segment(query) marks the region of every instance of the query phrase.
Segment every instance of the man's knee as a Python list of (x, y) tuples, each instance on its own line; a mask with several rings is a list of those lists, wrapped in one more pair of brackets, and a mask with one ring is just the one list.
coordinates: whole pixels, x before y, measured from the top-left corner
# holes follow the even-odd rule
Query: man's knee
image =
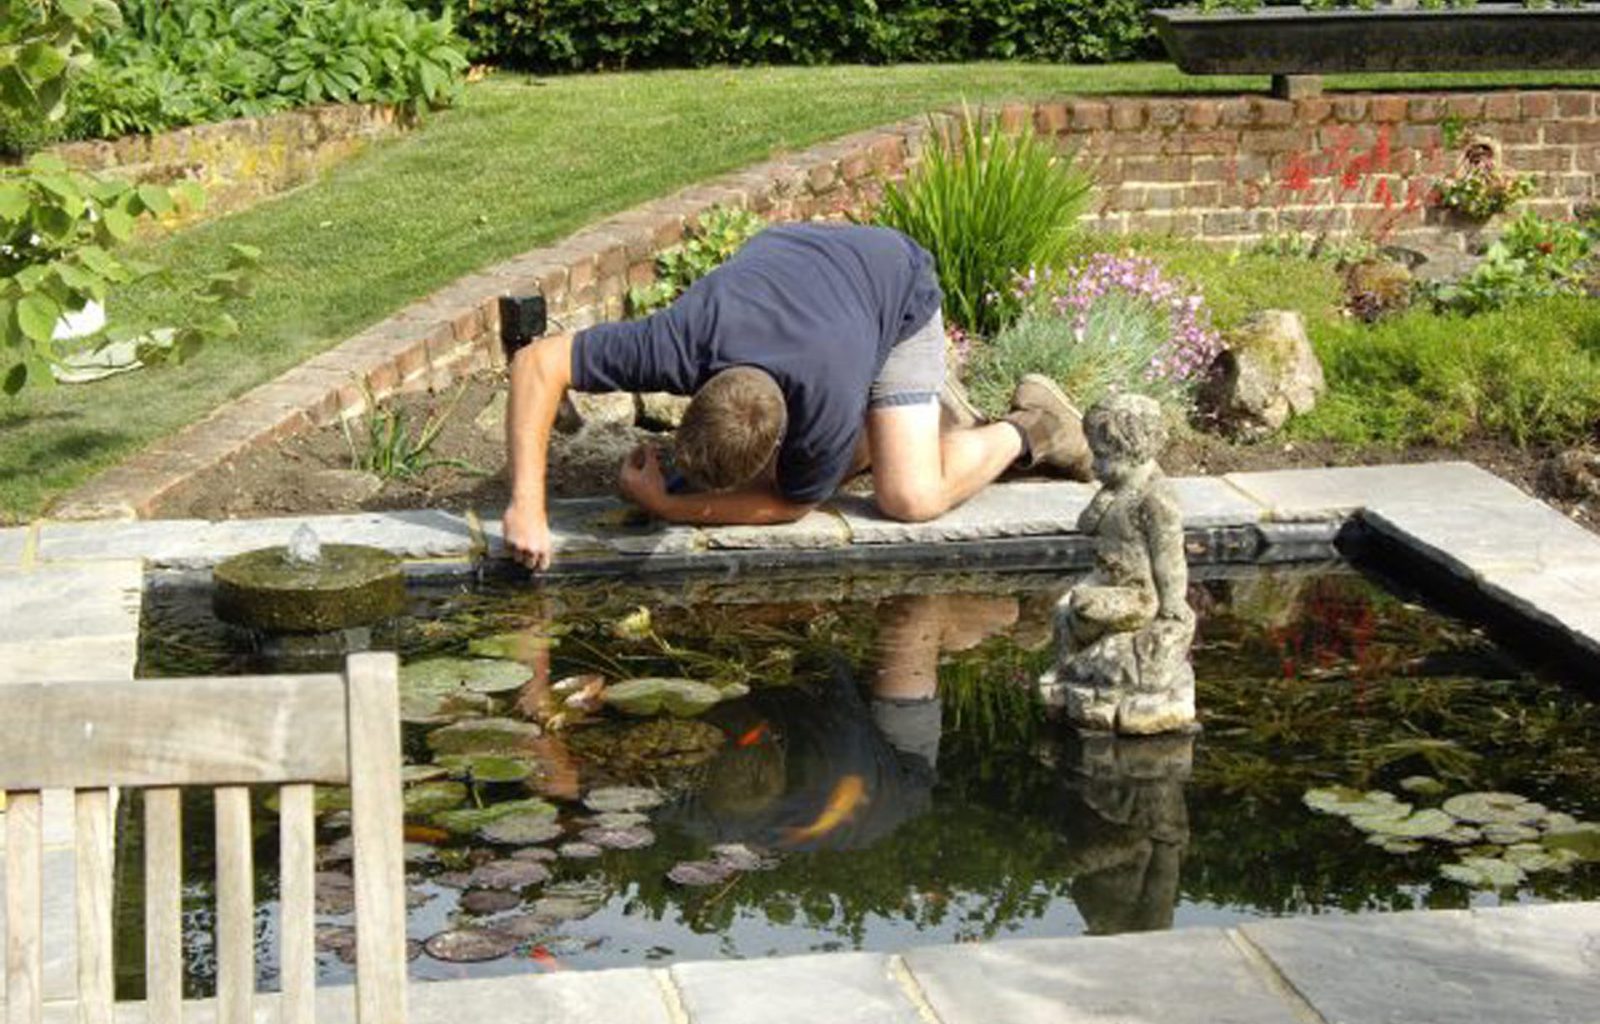
[(936, 518), (948, 509), (948, 505), (939, 489), (913, 485), (906, 485), (878, 489), (875, 494), (876, 504), (880, 511), (891, 518), (906, 522), (922, 522)]

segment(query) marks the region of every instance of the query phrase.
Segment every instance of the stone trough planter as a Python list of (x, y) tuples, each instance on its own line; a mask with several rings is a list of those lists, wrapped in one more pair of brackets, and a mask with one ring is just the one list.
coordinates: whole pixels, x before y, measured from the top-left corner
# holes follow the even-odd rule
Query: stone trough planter
[(1473, 7), (1444, 10), (1400, 9), (1309, 11), (1297, 6), (1268, 8), (1248, 13), (1203, 13), (1193, 10), (1163, 8), (1152, 12), (1158, 34), (1178, 68), (1189, 74), (1322, 74), (1364, 72), (1418, 72), (1498, 70), (1556, 70), (1600, 67), (1600, 2), (1573, 8), (1528, 9), (1520, 3), (1483, 3)]

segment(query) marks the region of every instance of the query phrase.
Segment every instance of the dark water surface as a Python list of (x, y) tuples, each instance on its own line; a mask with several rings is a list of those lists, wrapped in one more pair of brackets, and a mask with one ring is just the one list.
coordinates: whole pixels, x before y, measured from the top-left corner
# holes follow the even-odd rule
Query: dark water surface
[[(1311, 787), (1383, 788), (1424, 808), (1467, 791), (1511, 791), (1583, 820), (1600, 820), (1600, 709), (1574, 689), (1532, 673), (1469, 625), (1434, 613), (1340, 566), (1197, 581), (1190, 596), (1202, 619), (1195, 656), (1202, 734), (1146, 741), (1083, 737), (1044, 719), (1026, 685), (1050, 664), (1050, 609), (1067, 582), (1060, 575), (690, 583), (661, 588), (436, 589), (417, 592), (412, 617), (377, 642), (398, 647), (405, 662), (465, 652), (471, 639), (517, 631), (533, 683), (501, 700), (504, 714), (538, 716), (548, 683), (581, 673), (745, 681), (752, 692), (687, 722), (629, 720), (611, 713), (549, 733), (525, 754), (540, 770), (530, 783), (478, 785), (482, 803), (544, 795), (558, 805), (564, 833), (545, 847), (576, 839), (593, 816), (575, 800), (595, 785), (626, 783), (661, 788), (671, 799), (649, 813), (654, 846), (549, 862), (553, 878), (497, 898), (506, 908), (473, 915), (460, 908), (463, 875), (489, 861), (510, 859), (518, 848), (444, 834), (422, 815), (411, 818), (412, 937), (421, 941), (455, 928), (517, 931), (507, 956), (467, 965), (419, 952), (413, 976), (435, 978), (832, 950), (897, 950), (934, 943), (1161, 929), (1293, 914), (1348, 913), (1597, 897), (1600, 871), (1593, 863), (1531, 874), (1517, 888), (1482, 892), (1439, 876), (1458, 851), (1436, 842), (1408, 855), (1381, 851), (1345, 819), (1308, 810), (1301, 797)], [(158, 587), (149, 600), (141, 670), (145, 676), (321, 667), (339, 659), (262, 655), (206, 615), (203, 592)], [(700, 888), (673, 883), (667, 872), (723, 843), (744, 843), (772, 862)], [(340, 815), (330, 816), (321, 835), (331, 873), (325, 974), (342, 977), (338, 904)], [(208, 972), (204, 884), (192, 888), (191, 963), (200, 989)], [(122, 850), (126, 943), (138, 942), (136, 832)], [(262, 975), (271, 978), (272, 872), (263, 870)], [(407, 726), (408, 763), (428, 763), (427, 726)], [(1399, 784), (1423, 775), (1444, 792), (1412, 797)], [(276, 840), (266, 811), (259, 857), (269, 868)], [(197, 805), (190, 831), (205, 836), (205, 809)], [(209, 855), (199, 846), (190, 855), (197, 878)], [(627, 615), (649, 608), (649, 629)]]

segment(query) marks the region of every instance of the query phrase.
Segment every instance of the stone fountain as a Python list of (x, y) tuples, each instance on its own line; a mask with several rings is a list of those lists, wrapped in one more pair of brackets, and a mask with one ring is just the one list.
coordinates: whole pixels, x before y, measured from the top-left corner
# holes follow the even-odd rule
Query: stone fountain
[(358, 545), (322, 544), (309, 526), (301, 524), (287, 544), (248, 552), (221, 562), (214, 570), (213, 608), (220, 619), (249, 630), (275, 648), (300, 653), (355, 651), (369, 646), (371, 626), (399, 615), (405, 608), (406, 598), (401, 560), (386, 551)]
[(1181, 512), (1174, 490), (1155, 461), (1167, 438), (1162, 409), (1153, 399), (1124, 393), (1099, 402), (1085, 417), (1084, 426), (1102, 486), (1079, 517), (1078, 531), (1095, 538), (1095, 567), (1090, 576), (1063, 597), (1056, 608), (1056, 666), (1039, 681), (1044, 702), (1084, 729), (1141, 735), (1194, 729), (1194, 676), (1189, 660), (1196, 619), (1186, 599), (1188, 579)]

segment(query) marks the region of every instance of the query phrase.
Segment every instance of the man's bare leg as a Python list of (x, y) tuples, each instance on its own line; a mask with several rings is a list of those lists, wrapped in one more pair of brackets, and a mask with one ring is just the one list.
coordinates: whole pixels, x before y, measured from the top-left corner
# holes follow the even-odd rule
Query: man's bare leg
[(1017, 428), (1003, 421), (971, 429), (940, 433), (940, 408), (934, 401), (925, 404), (874, 408), (868, 411), (867, 434), (876, 500), (880, 510), (891, 517), (907, 521), (922, 521), (933, 518), (961, 503), (1000, 476), (1022, 453), (1022, 440)]

